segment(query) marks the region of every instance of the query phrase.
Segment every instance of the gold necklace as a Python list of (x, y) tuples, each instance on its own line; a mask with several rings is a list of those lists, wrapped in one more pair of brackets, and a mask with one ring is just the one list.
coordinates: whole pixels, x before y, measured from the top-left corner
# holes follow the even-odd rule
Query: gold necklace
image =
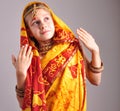
[(44, 55), (52, 48), (53, 44), (53, 40), (51, 39), (46, 41), (41, 41), (39, 45), (39, 53), (42, 55)]

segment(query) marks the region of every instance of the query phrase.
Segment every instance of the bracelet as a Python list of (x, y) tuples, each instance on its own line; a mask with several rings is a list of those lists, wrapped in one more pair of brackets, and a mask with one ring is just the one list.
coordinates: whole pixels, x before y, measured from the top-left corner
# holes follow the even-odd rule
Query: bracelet
[(18, 89), (17, 86), (17, 84), (15, 87), (16, 95), (21, 98), (25, 97), (24, 96), (24, 90), (22, 89)]
[(103, 62), (101, 62), (101, 66), (99, 67), (97, 67), (93, 66), (91, 62), (88, 64), (88, 66), (89, 70), (94, 73), (101, 73), (104, 69)]

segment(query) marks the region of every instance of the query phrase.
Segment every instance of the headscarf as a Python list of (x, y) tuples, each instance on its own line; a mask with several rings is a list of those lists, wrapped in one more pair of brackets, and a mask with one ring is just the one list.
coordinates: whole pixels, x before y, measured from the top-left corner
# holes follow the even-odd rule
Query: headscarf
[[(46, 82), (45, 77), (48, 75), (44, 76), (43, 75), (43, 74), (41, 66), (41, 62), (40, 58), (39, 53), (35, 44), (30, 38), (27, 32), (27, 30), (24, 19), (24, 12), (26, 8), (34, 4), (41, 4), (45, 6), (50, 12), (54, 22), (55, 26), (55, 34), (53, 38), (53, 40), (55, 44), (64, 43), (71, 43), (73, 44), (69, 46), (72, 47), (74, 53), (72, 55), (71, 53), (71, 57), (75, 52), (77, 46), (78, 48), (78, 41), (75, 37), (73, 33), (69, 27), (58, 17), (54, 14), (52, 10), (46, 4), (41, 2), (35, 2), (37, 1), (28, 3), (23, 12), (21, 24), (20, 41), (20, 46), (27, 44), (30, 44), (28, 45), (32, 46), (33, 56), (31, 64), (28, 70), (26, 79), (25, 84), (25, 91), (23, 103), (22, 111), (47, 111), (46, 101), (46, 97), (45, 96), (48, 90), (49, 90), (49, 86), (47, 87), (46, 87), (48, 83), (47, 81), (51, 82), (48, 79)], [(63, 55), (68, 56), (68, 60), (69, 58), (69, 57), (67, 53), (63, 52)], [(82, 53), (82, 50), (80, 46), (79, 49)], [(52, 82), (51, 83), (52, 85)]]

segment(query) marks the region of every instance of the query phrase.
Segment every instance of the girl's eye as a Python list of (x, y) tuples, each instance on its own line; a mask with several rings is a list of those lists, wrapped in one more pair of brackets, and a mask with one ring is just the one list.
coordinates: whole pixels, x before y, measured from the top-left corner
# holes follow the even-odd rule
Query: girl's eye
[(45, 20), (49, 20), (49, 17), (45, 17)]
[(35, 21), (31, 24), (35, 25), (39, 25), (40, 23), (40, 21)]

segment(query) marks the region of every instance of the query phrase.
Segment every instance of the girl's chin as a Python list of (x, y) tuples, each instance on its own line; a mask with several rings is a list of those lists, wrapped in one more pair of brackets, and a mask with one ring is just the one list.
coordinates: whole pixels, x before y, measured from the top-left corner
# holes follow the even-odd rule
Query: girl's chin
[(48, 38), (43, 38), (39, 41), (46, 41), (51, 39), (53, 37), (46, 37)]

